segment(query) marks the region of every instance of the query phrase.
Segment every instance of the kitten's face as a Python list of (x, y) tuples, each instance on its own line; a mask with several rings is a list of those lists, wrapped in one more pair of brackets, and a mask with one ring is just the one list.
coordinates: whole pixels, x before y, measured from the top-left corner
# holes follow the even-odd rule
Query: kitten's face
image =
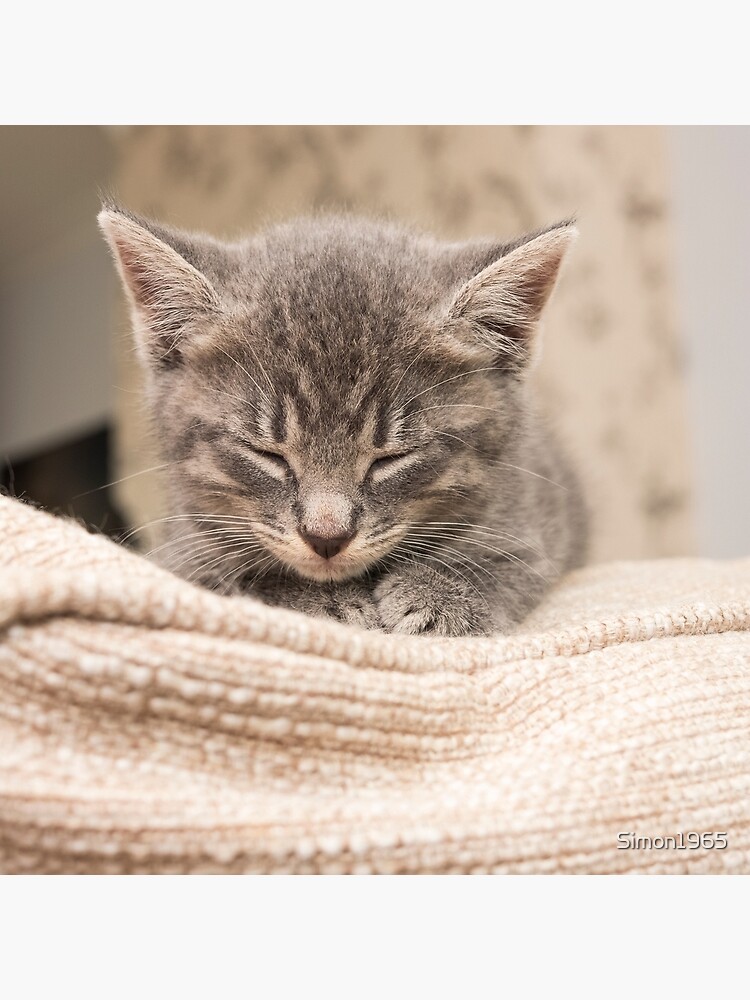
[(506, 439), (524, 423), (522, 370), (529, 353), (526, 338), (548, 294), (571, 230), (567, 226), (511, 248), (488, 244), (444, 245), (394, 229), (357, 220), (310, 221), (276, 229), (260, 240), (230, 247), (202, 238), (190, 238), (108, 211), (102, 220), (133, 302), (139, 348), (149, 373), (150, 395), (177, 513), (191, 526), (178, 553), (207, 577), (225, 582), (279, 569), (315, 581), (345, 580), (420, 551), (434, 555), (428, 526), (474, 520), (489, 499), (487, 464), (501, 460)]
[[(269, 351), (249, 352), (246, 337), (234, 336), (218, 351), (209, 348), (198, 360), (200, 375), (188, 368), (175, 377), (172, 398), (164, 403), (168, 425), (187, 427), (187, 435), (169, 449), (180, 462), (170, 472), (184, 510), (247, 520), (246, 535), (258, 539), (266, 551), (245, 553), (249, 570), (259, 566), (266, 553), (301, 576), (315, 580), (340, 580), (360, 575), (389, 555), (399, 557), (399, 543), (414, 524), (441, 520), (456, 521), (483, 501), (483, 471), (504, 434), (508, 398), (513, 393), (494, 372), (474, 371), (484, 365), (451, 363), (411, 351), (406, 358), (381, 356), (376, 360), (353, 348), (343, 369), (340, 357), (326, 359), (323, 352), (290, 367), (289, 359)], [(245, 533), (237, 520), (232, 529), (238, 548), (225, 554), (231, 564)]]

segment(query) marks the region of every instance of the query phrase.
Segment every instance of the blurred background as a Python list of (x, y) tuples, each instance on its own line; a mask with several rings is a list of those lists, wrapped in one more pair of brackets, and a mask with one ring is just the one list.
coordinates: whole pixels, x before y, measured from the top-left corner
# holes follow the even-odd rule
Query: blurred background
[(750, 555), (750, 472), (748, 465), (750, 342), (746, 329), (750, 300), (746, 248), (750, 243), (750, 202), (745, 189), (750, 170), (750, 127), (525, 126), (322, 126), (38, 127), (0, 127), (0, 487), (120, 538), (127, 528), (147, 524), (164, 511), (158, 472), (145, 472), (162, 461), (149, 436), (121, 291), (96, 222), (100, 192), (113, 192), (127, 207), (181, 226), (233, 237), (282, 217), (325, 208), (390, 214), (452, 239), (482, 235), (506, 238), (575, 214), (582, 234), (546, 316), (543, 359), (536, 376), (546, 407), (581, 470), (595, 518), (591, 560), (688, 555), (724, 557)]

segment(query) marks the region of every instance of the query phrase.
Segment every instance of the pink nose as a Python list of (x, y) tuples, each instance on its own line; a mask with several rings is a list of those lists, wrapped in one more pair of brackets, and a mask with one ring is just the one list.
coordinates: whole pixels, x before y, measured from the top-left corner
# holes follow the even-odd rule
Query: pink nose
[(322, 536), (309, 533), (303, 528), (300, 529), (300, 535), (311, 548), (322, 558), (329, 559), (333, 557), (343, 550), (349, 543), (357, 532), (349, 531), (345, 533), (331, 536)]

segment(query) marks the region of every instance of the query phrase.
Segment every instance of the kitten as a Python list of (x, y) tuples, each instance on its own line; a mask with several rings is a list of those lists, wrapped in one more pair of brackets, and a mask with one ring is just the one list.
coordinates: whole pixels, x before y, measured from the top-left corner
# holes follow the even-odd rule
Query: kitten
[(148, 401), (165, 461), (171, 510), (162, 560), (184, 576), (224, 593), (250, 593), (269, 603), (391, 632), (456, 636), (507, 631), (535, 606), (555, 577), (583, 560), (585, 516), (575, 479), (556, 444), (537, 417), (527, 372), (534, 355), (537, 323), (576, 230), (565, 222), (505, 245), (488, 239), (451, 244), (390, 224), (353, 217), (305, 218), (231, 245), (145, 220), (112, 205), (98, 216), (130, 300), (138, 354), (145, 368)]

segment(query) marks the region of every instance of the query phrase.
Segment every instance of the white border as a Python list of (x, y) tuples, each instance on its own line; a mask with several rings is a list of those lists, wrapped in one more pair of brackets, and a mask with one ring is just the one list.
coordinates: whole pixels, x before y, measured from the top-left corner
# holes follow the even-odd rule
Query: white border
[(204, 6), (134, 1), (126, 5), (12, 5), (4, 12), (4, 48), (0, 71), (4, 123), (128, 124), (357, 123), (734, 123), (748, 120), (745, 39), (738, 26), (738, 5), (716, 0), (709, 8), (634, 0), (626, 5), (567, 3), (426, 5), (385, 0), (375, 6), (344, 3), (240, 5), (219, 0)]
[(747, 941), (743, 884), (730, 877), (605, 878), (601, 877), (486, 877), (259, 878), (197, 877), (80, 878), (6, 877), (0, 883), (0, 930), (3, 996), (13, 1000), (57, 998), (160, 999), (321, 996), (351, 1000), (372, 997), (509, 997), (734, 996), (746, 978), (743, 967)]

